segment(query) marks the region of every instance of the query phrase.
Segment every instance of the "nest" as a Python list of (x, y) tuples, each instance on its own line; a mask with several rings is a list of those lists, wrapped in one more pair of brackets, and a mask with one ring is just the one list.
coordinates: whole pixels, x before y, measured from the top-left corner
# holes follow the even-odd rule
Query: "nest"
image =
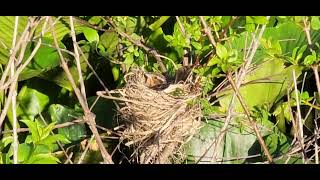
[[(154, 164), (156, 163), (165, 164), (177, 162), (177, 160), (181, 160), (182, 145), (188, 141), (197, 131), (200, 125), (201, 109), (199, 103), (195, 101), (198, 96), (200, 91), (195, 82), (196, 78), (190, 74), (187, 79), (178, 83), (170, 83), (161, 76), (148, 73), (140, 69), (136, 69), (125, 76), (126, 84), (124, 88), (115, 90), (123, 101), (119, 113), (121, 121), (125, 128), (121, 130), (121, 139), (126, 145), (134, 149), (130, 159), (137, 163), (144, 164)], [(158, 84), (152, 84), (156, 80), (162, 77), (162, 82), (158, 80)]]

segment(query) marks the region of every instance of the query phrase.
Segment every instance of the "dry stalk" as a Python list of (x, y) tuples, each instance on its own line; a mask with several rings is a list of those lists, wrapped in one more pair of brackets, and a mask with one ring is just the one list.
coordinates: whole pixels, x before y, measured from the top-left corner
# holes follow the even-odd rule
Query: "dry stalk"
[(208, 26), (206, 22), (203, 17), (204, 16), (199, 16), (201, 22), (205, 32), (209, 39), (211, 43), (214, 47), (216, 47), (216, 43), (213, 36), (211, 32), (211, 28), (209, 27)]
[[(255, 34), (257, 34), (259, 27), (256, 28), (256, 33), (254, 33), (254, 37), (252, 39), (251, 45), (250, 45), (248, 53), (245, 57), (249, 58), (245, 59), (245, 63), (240, 70), (239, 75), (239, 76), (236, 81), (236, 88), (239, 89), (243, 79), (245, 76), (250, 66), (256, 51), (259, 45), (259, 41), (261, 38), (266, 27), (266, 25), (263, 25), (261, 29), (257, 38), (256, 39)], [(217, 148), (225, 137), (226, 131), (230, 122), (232, 118), (231, 117), (233, 110), (233, 103), (235, 98), (235, 94), (233, 93), (228, 109), (227, 116), (225, 120), (225, 122), (219, 134), (220, 134), (217, 138), (217, 139), (213, 141), (211, 145), (208, 147), (203, 156), (207, 153), (212, 146), (213, 146), (214, 150), (214, 152), (212, 156), (212, 162), (215, 162), (216, 157), (217, 153)], [(270, 16), (267, 16), (267, 20), (269, 20)], [(210, 42), (214, 45), (216, 43), (214, 42)], [(211, 32), (207, 32), (211, 34), (211, 38), (212, 36)], [(247, 52), (245, 48), (244, 52)], [(198, 162), (201, 160), (199, 158)]]
[(231, 75), (230, 74), (227, 76), (230, 83), (241, 105), (244, 110), (247, 117), (250, 123), (253, 128), (253, 129), (262, 148), (265, 154), (266, 155), (269, 162), (269, 163), (273, 163), (273, 160), (267, 147), (260, 133), (256, 123), (254, 120), (252, 120), (250, 112), (241, 95), (238, 88), (236, 86), (232, 79)]
[(66, 74), (69, 81), (70, 82), (79, 102), (85, 113), (84, 114), (83, 119), (87, 124), (88, 122), (89, 127), (94, 135), (99, 146), (100, 151), (104, 160), (104, 163), (111, 164), (109, 163), (113, 164), (112, 158), (111, 157), (105, 148), (102, 141), (97, 129), (95, 125), (95, 116), (90, 110), (86, 101), (86, 97), (81, 93), (75, 82), (73, 78), (66, 62), (60, 50), (59, 51), (59, 47), (54, 29), (54, 26), (51, 22), (52, 28), (52, 33), (54, 40), (54, 42), (57, 48), (60, 57), (61, 63), (61, 65)]
[(85, 148), (84, 152), (82, 153), (77, 164), (81, 164), (83, 160), (84, 159), (87, 152), (90, 146), (94, 139), (94, 135), (92, 135), (86, 147)]
[(161, 56), (158, 52), (157, 50), (147, 46), (144, 44), (139, 40), (138, 41), (134, 40), (131, 36), (123, 32), (118, 28), (117, 27), (110, 18), (107, 20), (103, 18), (119, 35), (127, 39), (132, 43), (137, 46), (145, 50), (146, 52), (151, 54), (156, 60), (160, 67), (161, 72), (163, 73), (167, 72), (167, 70), (163, 62), (162, 61)]
[[(17, 125), (16, 106), (16, 98), (17, 94), (16, 87), (16, 82), (14, 82), (13, 85), (14, 92), (13, 93), (12, 99), (11, 102), (12, 100), (11, 106), (12, 104), (13, 128), (13, 162), (14, 164), (18, 164), (18, 144), (19, 146), (17, 131)], [(15, 18), (15, 24), (13, 37), (12, 44), (12, 49), (15, 47), (17, 32), (19, 20), (19, 18), (17, 15)], [(10, 74), (11, 78), (14, 74), (15, 68), (15, 63), (13, 63), (12, 62), (10, 71), (11, 70)]]
[[(33, 32), (38, 24), (38, 22), (34, 22), (34, 19), (31, 19), (31, 23), (26, 26), (24, 36), (21, 36), (20, 39), (11, 52), (12, 52), (9, 61), (1, 78), (0, 82), (1, 86), (0, 85), (0, 90), (7, 88), (10, 84), (8, 96), (6, 96), (11, 98), (6, 98), (6, 101), (3, 109), (2, 110), (0, 117), (0, 126), (1, 127), (6, 116), (7, 112), (8, 109), (15, 91), (15, 85), (17, 82), (19, 75), (21, 72), (32, 59), (38, 49), (37, 47), (33, 50), (31, 54), (24, 64), (19, 67), (14, 73), (12, 77), (10, 77), (7, 81), (7, 83), (3, 84), (7, 75), (5, 74), (8, 73), (13, 63), (14, 66), (16, 57), (15, 59), (16, 54), (20, 47), (21, 46), (23, 47), (20, 51), (20, 55), (18, 60), (17, 61), (18, 63), (22, 61), (26, 45), (23, 45), (23, 43), (27, 43), (27, 41), (31, 39), (32, 35), (33, 34), (29, 32), (30, 27), (31, 28)], [(41, 40), (40, 38), (39, 42), (40, 41), (39, 45), (40, 47)], [(16, 64), (17, 67), (20, 64)], [(46, 25), (44, 24), (43, 28)], [(1, 128), (0, 128), (0, 132), (1, 132)]]
[(303, 163), (305, 162), (305, 153), (304, 142), (303, 127), (303, 123), (301, 115), (300, 105), (300, 101), (301, 101), (298, 94), (297, 84), (296, 79), (295, 70), (293, 70), (293, 75), (295, 91), (296, 104), (297, 110), (298, 125), (299, 129), (299, 138), (302, 151)]
[[(136, 162), (144, 164), (153, 163), (172, 163), (172, 159), (183, 143), (197, 131), (200, 124), (199, 119), (201, 115), (200, 107), (197, 103), (193, 105), (188, 103), (200, 95), (191, 90), (192, 83), (185, 82), (184, 84), (169, 84), (169, 87), (154, 89), (148, 86), (145, 81), (145, 72), (139, 69), (135, 69), (125, 76), (126, 86), (121, 89), (117, 89), (112, 91), (120, 97), (107, 96), (102, 92), (97, 92), (97, 95), (105, 98), (122, 101), (119, 104), (121, 107), (119, 112), (124, 129), (120, 131), (121, 135), (120, 142), (124, 142), (126, 146), (134, 146), (135, 150), (131, 156)], [(181, 88), (183, 95), (175, 96), (169, 93), (175, 92), (177, 87)]]

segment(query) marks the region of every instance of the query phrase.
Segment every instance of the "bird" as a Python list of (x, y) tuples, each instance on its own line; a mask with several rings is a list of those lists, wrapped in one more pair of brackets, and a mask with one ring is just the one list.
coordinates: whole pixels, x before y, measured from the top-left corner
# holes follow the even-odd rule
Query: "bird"
[(158, 87), (162, 85), (167, 84), (167, 80), (166, 79), (163, 75), (156, 73), (150, 73), (148, 72), (144, 74), (145, 76), (145, 85), (150, 88), (153, 88)]
[(192, 69), (192, 68), (188, 66), (184, 66), (180, 68), (176, 71), (175, 78), (175, 83), (179, 83), (181, 81), (185, 81), (188, 77), (189, 76)]

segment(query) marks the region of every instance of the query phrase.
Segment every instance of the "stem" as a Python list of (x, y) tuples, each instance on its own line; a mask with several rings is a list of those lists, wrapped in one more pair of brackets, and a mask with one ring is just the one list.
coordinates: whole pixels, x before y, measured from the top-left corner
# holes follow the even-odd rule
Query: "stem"
[(318, 70), (318, 64), (315, 64), (311, 66), (312, 69), (314, 73), (315, 77), (316, 84), (318, 93), (318, 97), (320, 98), (320, 80)]
[(228, 79), (241, 105), (244, 110), (247, 117), (250, 123), (253, 128), (253, 129), (262, 148), (264, 152), (267, 157), (267, 160), (270, 162), (268, 163), (273, 163), (273, 160), (267, 147), (258, 129), (256, 122), (252, 120), (250, 113), (239, 91), (231, 77), (230, 72), (227, 76)]
[(52, 33), (55, 45), (57, 48), (59, 56), (61, 61), (61, 65), (66, 74), (68, 79), (70, 82), (79, 102), (81, 106), (84, 111), (84, 115), (83, 117), (84, 121), (88, 124), (90, 129), (95, 137), (99, 147), (102, 156), (105, 164), (113, 164), (112, 158), (105, 148), (97, 130), (95, 120), (95, 116), (90, 110), (86, 101), (85, 97), (83, 97), (78, 87), (77, 87), (72, 75), (64, 58), (59, 48), (58, 42), (56, 36), (54, 28), (54, 26), (51, 22), (52, 28)]
[[(13, 162), (14, 164), (18, 164), (18, 147), (19, 145), (17, 131), (17, 125), (16, 106), (16, 98), (17, 94), (16, 87), (16, 82), (14, 82), (12, 83), (13, 89), (13, 93), (11, 102), (13, 121)], [(12, 44), (12, 50), (15, 46), (17, 33), (19, 17), (17, 15), (15, 18), (15, 23), (13, 39)], [(15, 67), (15, 63), (12, 63), (11, 66), (10, 71), (11, 69), (10, 76), (13, 77), (14, 75)]]
[(296, 79), (295, 70), (293, 70), (293, 76), (295, 89), (296, 103), (298, 119), (298, 123), (297, 123), (299, 127), (299, 132), (300, 138), (299, 136), (300, 142), (299, 140), (302, 150), (302, 155), (303, 159), (302, 160), (304, 164), (305, 162), (305, 154), (304, 143), (303, 128), (303, 124), (301, 114), (300, 106), (299, 101), (300, 101), (298, 93), (297, 84)]
[(216, 43), (211, 32), (211, 28), (209, 27), (208, 26), (203, 17), (204, 16), (199, 16), (201, 22), (205, 32), (209, 39), (211, 43), (214, 47), (216, 47)]

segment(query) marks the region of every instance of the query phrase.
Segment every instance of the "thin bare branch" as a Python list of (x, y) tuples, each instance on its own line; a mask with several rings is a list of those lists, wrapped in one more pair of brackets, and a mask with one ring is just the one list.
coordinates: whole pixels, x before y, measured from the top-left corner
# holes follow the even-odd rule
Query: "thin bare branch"
[(211, 43), (214, 47), (216, 47), (216, 43), (211, 32), (211, 28), (209, 27), (208, 26), (206, 22), (203, 17), (204, 16), (199, 16), (201, 22), (205, 32), (209, 39)]
[[(88, 124), (90, 129), (94, 135), (98, 144), (101, 153), (104, 160), (104, 163), (109, 164), (113, 164), (112, 158), (105, 148), (102, 141), (97, 129), (95, 125), (96, 125), (95, 120), (95, 116), (90, 110), (86, 101), (85, 102), (85, 97), (83, 97), (73, 78), (66, 62), (60, 50), (58, 49), (57, 49), (61, 61), (61, 65), (66, 74), (68, 79), (70, 82), (79, 102), (81, 106), (84, 111), (84, 115), (83, 117), (84, 121)], [(52, 28), (52, 33), (54, 41), (55, 44), (57, 48), (59, 47), (54, 28)], [(51, 24), (53, 27), (52, 23)]]
[(299, 130), (299, 135), (300, 135), (299, 137), (300, 143), (302, 150), (302, 155), (303, 159), (302, 160), (304, 164), (305, 162), (305, 158), (304, 141), (303, 128), (303, 124), (301, 115), (300, 104), (300, 99), (298, 93), (297, 84), (296, 79), (295, 70), (293, 70), (293, 76), (295, 91), (296, 104), (297, 110), (297, 114)]
[(81, 155), (77, 164), (81, 164), (83, 160), (84, 159), (87, 152), (91, 144), (94, 139), (94, 135), (93, 134), (88, 142), (87, 146), (86, 146), (84, 151)]
[(71, 15), (70, 18), (71, 35), (73, 43), (74, 51), (74, 55), (76, 62), (77, 69), (78, 73), (78, 79), (79, 77), (78, 83), (79, 81), (81, 93), (85, 102), (86, 103), (87, 103), (86, 98), (86, 94), (85, 87), (81, 70), (80, 59), (80, 58), (77, 46), (76, 35), (73, 22), (73, 18)]
[[(259, 34), (257, 38), (254, 37), (252, 40), (251, 46), (248, 48), (251, 49), (249, 56), (249, 57), (245, 62), (245, 63), (240, 70), (239, 75), (239, 76), (236, 80), (236, 88), (239, 89), (244, 78), (250, 66), (256, 51), (259, 45), (259, 41), (261, 38), (266, 27), (266, 25), (264, 25), (261, 29)], [(214, 152), (212, 157), (212, 161), (215, 161), (217, 153), (217, 148), (220, 144), (223, 139), (225, 138), (226, 130), (227, 129), (230, 122), (231, 122), (234, 105), (235, 96), (236, 96), (234, 92), (228, 107), (227, 116), (224, 124), (220, 131), (220, 134), (217, 138), (217, 140), (214, 144)], [(270, 16), (269, 17), (268, 15), (267, 20), (269, 20)], [(258, 28), (258, 27), (257, 27), (256, 32), (257, 34)], [(246, 48), (244, 51), (246, 52)]]
[(253, 129), (262, 148), (265, 154), (266, 155), (269, 162), (269, 163), (273, 163), (273, 160), (271, 155), (258, 129), (256, 122), (253, 120), (252, 120), (250, 112), (248, 109), (248, 108), (239, 91), (239, 90), (236, 86), (232, 79), (231, 75), (230, 74), (227, 76), (230, 83), (241, 105), (244, 110), (247, 117), (250, 123), (253, 128)]
[(123, 32), (116, 27), (111, 19), (105, 20), (107, 19), (103, 19), (108, 23), (109, 23), (118, 34), (123, 37), (127, 39), (132, 43), (137, 46), (145, 50), (146, 52), (151, 54), (156, 60), (160, 67), (161, 72), (163, 73), (167, 72), (167, 70), (165, 66), (162, 61), (162, 60), (159, 55), (160, 55), (157, 50), (152, 48), (145, 45), (139, 40), (138, 41), (134, 40), (131, 36)]
[[(18, 144), (19, 146), (17, 131), (17, 124), (16, 105), (16, 98), (17, 94), (16, 87), (16, 83), (15, 81), (12, 85), (14, 90), (13, 89), (13, 94), (11, 102), (13, 122), (13, 162), (14, 164), (18, 164)], [(12, 43), (12, 49), (15, 47), (17, 32), (19, 22), (19, 18), (17, 15), (15, 18), (15, 22), (14, 33)], [(10, 74), (11, 78), (14, 74), (15, 68), (15, 63), (12, 63), (11, 66), (11, 70)]]

